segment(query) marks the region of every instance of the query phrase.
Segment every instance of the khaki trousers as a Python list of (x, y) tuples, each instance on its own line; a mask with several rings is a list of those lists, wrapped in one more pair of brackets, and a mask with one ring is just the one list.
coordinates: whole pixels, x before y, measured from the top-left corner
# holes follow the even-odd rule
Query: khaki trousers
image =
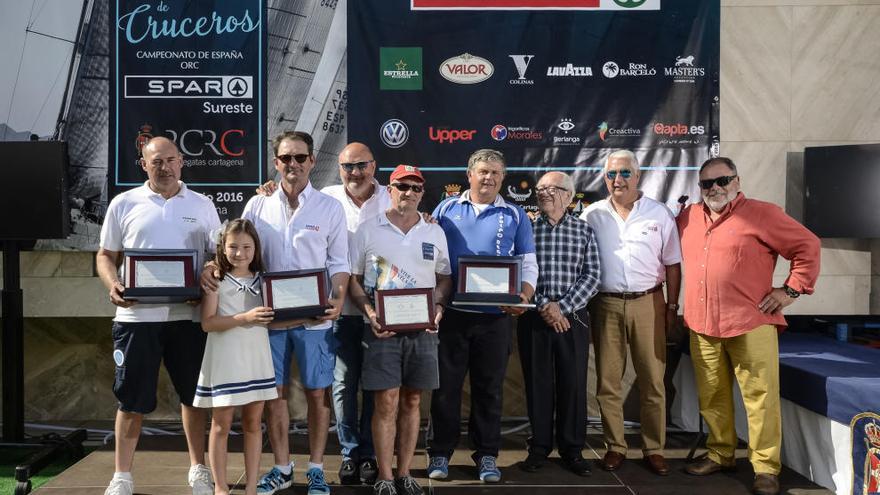
[(733, 379), (736, 378), (741, 391), (748, 420), (748, 431), (749, 459), (756, 473), (764, 473), (778, 475), (781, 470), (780, 456), (781, 444), (781, 416), (779, 386), (778, 336), (776, 327), (772, 325), (762, 325), (744, 334), (729, 338), (710, 337), (691, 331), (690, 346), (699, 398), (700, 411), (709, 429), (707, 442), (708, 456), (713, 461), (726, 466), (734, 465), (736, 437), (733, 396)]
[(626, 455), (627, 445), (624, 437), (623, 396), (622, 381), (626, 368), (628, 349), (637, 377), (637, 382), (640, 394), (640, 420), (644, 455), (662, 454), (665, 443), (666, 408), (664, 378), (666, 358), (665, 327), (665, 303), (661, 290), (641, 297), (627, 300), (615, 297), (599, 295), (592, 300), (590, 307), (597, 376), (597, 398), (601, 413), (606, 449)]

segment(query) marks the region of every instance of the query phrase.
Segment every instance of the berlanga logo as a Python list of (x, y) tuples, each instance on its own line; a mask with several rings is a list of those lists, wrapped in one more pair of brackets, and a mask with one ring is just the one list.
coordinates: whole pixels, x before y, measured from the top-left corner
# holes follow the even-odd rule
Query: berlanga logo
[(526, 74), (529, 64), (534, 57), (534, 55), (508, 55), (513, 60), (518, 76), (516, 79), (511, 79), (508, 84), (515, 85), (533, 85), (535, 81), (526, 78)]
[(449, 58), (442, 63), (439, 70), (442, 77), (452, 82), (459, 84), (474, 84), (482, 82), (490, 78), (494, 72), (494, 67), (492, 63), (484, 58), (467, 53)]
[(582, 137), (570, 135), (568, 134), (575, 129), (576, 125), (571, 118), (563, 118), (557, 123), (556, 128), (560, 131), (562, 131), (563, 135), (557, 135), (553, 137), (553, 145), (580, 145), (582, 142)]

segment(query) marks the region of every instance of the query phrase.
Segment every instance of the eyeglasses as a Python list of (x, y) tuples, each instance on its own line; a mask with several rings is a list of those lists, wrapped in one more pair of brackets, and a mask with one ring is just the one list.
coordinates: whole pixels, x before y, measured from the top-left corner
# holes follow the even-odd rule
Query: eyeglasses
[(627, 168), (622, 170), (610, 170), (605, 173), (606, 177), (611, 181), (615, 180), (618, 174), (624, 179), (628, 179), (632, 176), (633, 172)]
[(356, 162), (350, 163), (340, 163), (340, 166), (348, 173), (352, 172), (356, 167), (360, 171), (365, 170), (370, 164), (374, 162), (374, 160), (369, 160), (367, 161)]
[(567, 191), (569, 190), (561, 187), (553, 186), (544, 186), (536, 188), (536, 192), (539, 194), (544, 194), (552, 196), (556, 195), (558, 192)]
[(165, 159), (157, 158), (153, 159), (148, 163), (153, 167), (158, 168), (165, 164), (170, 167), (176, 166), (180, 161), (180, 157), (172, 156)]
[(716, 182), (720, 187), (725, 187), (737, 177), (737, 175), (732, 175), (730, 176), (722, 176), (711, 179), (701, 180), (699, 181), (699, 185), (702, 189), (706, 190), (711, 189)]
[(420, 185), (414, 185), (402, 183), (393, 183), (389, 184), (396, 189), (401, 192), (406, 192), (411, 190), (415, 193), (422, 193), (424, 190), (424, 186)]
[(293, 154), (295, 155), (287, 154), (279, 155), (275, 157), (286, 165), (291, 163), (291, 160), (295, 160), (297, 163), (301, 164), (305, 162), (310, 156), (309, 154)]

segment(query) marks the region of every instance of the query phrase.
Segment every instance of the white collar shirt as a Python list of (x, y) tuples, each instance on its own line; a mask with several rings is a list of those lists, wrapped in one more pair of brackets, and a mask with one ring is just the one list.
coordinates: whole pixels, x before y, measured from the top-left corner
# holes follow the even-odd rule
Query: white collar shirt
[[(241, 217), (254, 223), (260, 239), (264, 264), (268, 272), (326, 268), (331, 277), (337, 273), (349, 273), (348, 248), (348, 235), (343, 207), (336, 199), (314, 189), (309, 182), (298, 196), (298, 207), (290, 214), (287, 196), (280, 186), (271, 196), (253, 196), (246, 205)], [(330, 328), (329, 321), (310, 328)]]
[(643, 195), (636, 201), (632, 210), (625, 221), (616, 211), (608, 198), (592, 204), (580, 215), (594, 230), (599, 250), (601, 273), (600, 292), (640, 292), (653, 288), (665, 281), (666, 266), (681, 263), (681, 249), (674, 216), (667, 206)]
[[(212, 234), (220, 228), (220, 221), (215, 207), (208, 197), (188, 189), (185, 183), (179, 181), (180, 189), (177, 194), (167, 199), (152, 190), (146, 181), (143, 185), (124, 192), (113, 198), (108, 207), (101, 230), (99, 245), (103, 249), (120, 253), (126, 249), (194, 249), (198, 254), (196, 270), (200, 269), (205, 259), (205, 253), (214, 253), (217, 244)], [(136, 304), (128, 308), (117, 307), (115, 320), (121, 322), (156, 322), (186, 320), (199, 321), (199, 310), (183, 303), (169, 304)]]

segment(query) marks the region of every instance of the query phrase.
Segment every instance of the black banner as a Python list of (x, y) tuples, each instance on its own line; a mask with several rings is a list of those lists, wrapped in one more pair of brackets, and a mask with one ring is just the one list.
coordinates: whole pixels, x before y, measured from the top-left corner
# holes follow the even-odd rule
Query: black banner
[[(498, 6), (496, 1), (418, 2), (427, 5), (467, 5), (467, 10), (411, 10), (410, 0), (348, 1), (349, 141), (362, 141), (372, 146), (384, 178), (398, 163), (418, 164), (427, 174), (428, 190), (423, 208), (429, 210), (441, 199), (467, 189), (466, 158), (478, 148), (493, 148), (505, 152), (509, 171), (501, 194), (528, 209), (535, 209), (534, 184), (545, 170), (563, 170), (573, 175), (578, 191), (571, 208), (576, 210), (607, 195), (600, 171), (606, 155), (622, 147), (634, 151), (642, 164), (641, 190), (673, 207), (680, 195), (698, 196), (696, 168), (718, 149), (719, 1), (691, 0), (656, 2), (608, 2), (611, 11), (594, 1), (596, 10), (485, 10), (480, 5)], [(645, 8), (624, 8), (625, 3)]]
[(178, 0), (119, 0), (110, 4), (111, 63), (110, 114), (111, 124), (108, 173), (110, 198), (123, 190), (143, 184), (147, 177), (138, 162), (142, 145), (152, 136), (165, 135), (177, 143), (184, 157), (182, 180), (194, 189), (212, 198), (222, 218), (237, 218), (256, 186), (263, 182), (266, 159), (266, 85), (265, 81), (266, 39), (265, 0), (244, 0), (233, 2), (194, 2)]

